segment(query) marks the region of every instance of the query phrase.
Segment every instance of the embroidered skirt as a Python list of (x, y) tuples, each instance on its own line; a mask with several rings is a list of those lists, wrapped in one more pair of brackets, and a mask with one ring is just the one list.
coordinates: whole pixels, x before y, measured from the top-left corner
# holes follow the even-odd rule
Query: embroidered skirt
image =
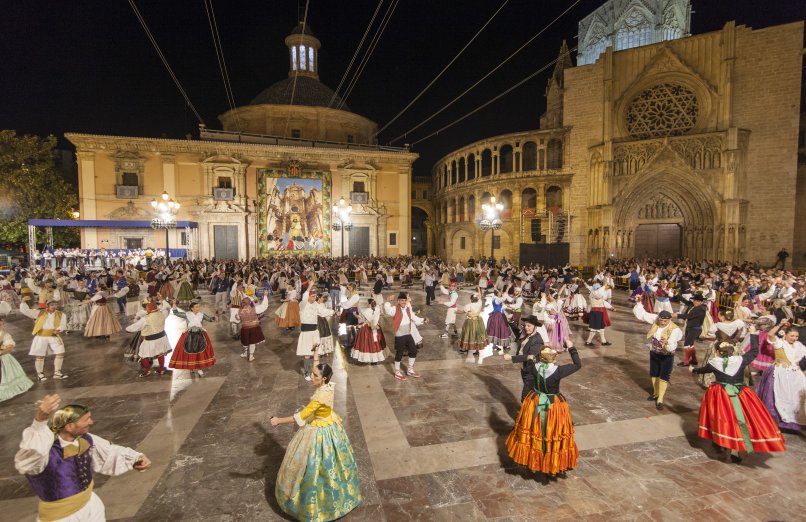
[(531, 470), (551, 474), (556, 474), (576, 467), (579, 454), (574, 438), (574, 429), (568, 404), (558, 395), (549, 395), (531, 391), (524, 400), (514, 428), (506, 440), (508, 454), (518, 464), (527, 467)]
[(284, 328), (293, 328), (301, 325), (299, 303), (295, 300), (285, 302), (275, 314), (276, 316), (275, 321), (278, 326)]
[(0, 402), (10, 399), (25, 392), (31, 388), (34, 383), (26, 375), (23, 369), (17, 360), (9, 353), (0, 356)]
[(186, 281), (182, 281), (179, 286), (179, 289), (176, 297), (178, 301), (190, 301), (194, 299), (195, 295), (191, 284)]
[(752, 389), (744, 386), (723, 385), (719, 383), (713, 383), (704, 394), (699, 415), (698, 434), (701, 438), (712, 440), (717, 445), (737, 451), (764, 452), (785, 452), (784, 440), (778, 427), (760, 399)]
[(170, 368), (180, 369), (197, 370), (213, 366), (216, 361), (211, 341), (206, 331), (188, 331), (183, 332), (178, 341), (169, 364)]
[(121, 326), (118, 320), (106, 305), (95, 305), (87, 323), (84, 332), (85, 337), (109, 336), (121, 331)]
[(502, 312), (493, 312), (489, 315), (486, 328), (487, 342), (497, 346), (508, 347), (510, 343), (511, 330), (505, 316)]
[(300, 521), (321, 522), (335, 520), (345, 516), (362, 502), (358, 472), (353, 451), (347, 435), (339, 419), (326, 426), (318, 427), (307, 424), (296, 433), (290, 442), (279, 470), (275, 490), (275, 496), (280, 507), (286, 513)]
[(385, 359), (384, 350), (386, 346), (385, 339), (382, 331), (379, 329), (375, 331), (368, 325), (364, 324), (357, 333), (354, 346), (351, 352), (351, 357), (360, 362), (367, 363), (383, 362)]
[(487, 332), (482, 317), (477, 317), (473, 319), (467, 317), (462, 328), (459, 344), (460, 351), (478, 351), (484, 348), (488, 343)]

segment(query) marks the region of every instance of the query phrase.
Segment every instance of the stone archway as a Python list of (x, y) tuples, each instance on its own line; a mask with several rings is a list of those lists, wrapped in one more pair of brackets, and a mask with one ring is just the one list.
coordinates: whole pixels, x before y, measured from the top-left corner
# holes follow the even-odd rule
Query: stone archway
[[(653, 254), (649, 257), (689, 257), (695, 259), (717, 258), (718, 205), (720, 200), (703, 181), (697, 179), (693, 173), (675, 168), (667, 167), (645, 175), (636, 183), (627, 185), (613, 201), (614, 214), (613, 219), (616, 254), (620, 257), (629, 257)], [(656, 246), (655, 251), (647, 252), (647, 245), (651, 245), (654, 239)], [(678, 240), (678, 249), (672, 244)]]

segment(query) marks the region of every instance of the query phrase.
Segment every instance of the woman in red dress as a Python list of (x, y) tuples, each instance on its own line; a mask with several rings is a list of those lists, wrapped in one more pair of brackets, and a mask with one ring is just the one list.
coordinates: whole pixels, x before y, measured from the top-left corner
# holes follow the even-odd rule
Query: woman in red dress
[(749, 327), (751, 349), (741, 356), (734, 356), (734, 345), (729, 342), (722, 342), (716, 348), (717, 355), (704, 366), (699, 368), (689, 367), (691, 372), (699, 374), (713, 373), (715, 379), (703, 396), (698, 425), (698, 436), (709, 440), (722, 451), (727, 450), (732, 463), (741, 463), (741, 452), (785, 452), (784, 439), (777, 425), (755, 392), (750, 388), (743, 385), (744, 370), (755, 358), (759, 350), (759, 342), (755, 325)]
[(173, 306), (173, 314), (187, 320), (187, 330), (180, 336), (168, 367), (175, 369), (184, 369), (198, 372), (199, 377), (204, 377), (203, 368), (214, 366), (216, 359), (213, 350), (213, 346), (209, 336), (202, 326), (203, 321), (215, 321), (215, 317), (210, 317), (202, 312), (200, 304), (196, 301), (192, 302), (189, 313), (177, 310), (175, 300)]

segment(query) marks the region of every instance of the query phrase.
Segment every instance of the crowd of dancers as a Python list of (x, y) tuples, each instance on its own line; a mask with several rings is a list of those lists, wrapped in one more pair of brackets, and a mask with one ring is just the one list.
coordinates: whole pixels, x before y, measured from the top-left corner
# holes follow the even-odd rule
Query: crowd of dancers
[[(130, 264), (98, 271), (79, 267), (18, 269), (0, 281), (0, 314), (19, 313), (33, 320), (31, 349), (37, 380), (67, 379), (63, 333), (74, 332), (96, 343), (123, 336), (126, 359), (137, 362), (142, 379), (171, 370), (189, 370), (201, 378), (217, 362), (207, 323), (227, 322), (229, 335), (240, 340), (245, 365), (255, 361), (266, 341), (261, 322), (268, 314), (282, 332), (295, 337), (302, 376), (316, 388), (309, 405), (290, 417), (271, 417), (271, 425), (296, 423), (301, 427), (290, 444), (278, 474), (276, 497), (282, 510), (300, 520), (332, 520), (345, 515), (362, 502), (358, 473), (350, 442), (333, 407), (333, 367), (322, 360), (341, 348), (355, 364), (378, 365), (392, 359), (391, 371), (397, 380), (420, 379), (415, 363), (429, 320), (412, 305), (411, 290), (425, 290), (427, 306), (444, 307), (444, 319), (435, 326), (463, 357), (480, 364), (495, 353), (518, 366), (522, 382), (521, 409), (506, 440), (507, 453), (515, 462), (552, 480), (575, 468), (579, 458), (570, 406), (560, 390), (561, 382), (582, 368), (579, 349), (573, 344), (570, 323), (587, 323), (586, 349), (608, 349), (614, 287), (629, 286), (633, 317), (650, 325), (646, 335), (650, 391), (647, 399), (663, 411), (675, 364), (688, 368), (704, 388), (697, 433), (737, 464), (745, 453), (785, 451), (781, 430), (801, 431), (804, 425), (806, 347), (799, 341), (806, 285), (792, 273), (753, 266), (649, 260), (614, 261), (583, 276), (573, 267), (517, 267), (484, 259), (451, 264), (437, 258), (343, 258), (280, 256), (259, 260), (221, 263), (186, 261), (155, 263), (144, 271)], [(88, 434), (91, 413), (80, 404), (58, 409), (60, 398), (49, 395), (38, 407), (34, 422), (26, 431), (16, 463), (41, 498), (40, 513), (52, 517), (67, 498), (77, 520), (103, 520), (90, 515), (104, 508), (85, 483), (62, 487), (45, 479), (74, 464), (85, 473), (117, 474), (151, 465), (145, 456)], [(11, 354), (15, 344), (0, 319), (0, 402), (25, 392), (34, 385)], [(165, 327), (172, 320), (182, 334), (172, 342)], [(66, 447), (75, 445), (83, 459), (70, 462)], [(204, 313), (200, 297), (209, 292), (212, 297)], [(53, 372), (45, 372), (45, 358), (53, 356)], [(564, 351), (571, 362), (558, 365), (557, 357)], [(675, 357), (682, 342), (683, 357)]]

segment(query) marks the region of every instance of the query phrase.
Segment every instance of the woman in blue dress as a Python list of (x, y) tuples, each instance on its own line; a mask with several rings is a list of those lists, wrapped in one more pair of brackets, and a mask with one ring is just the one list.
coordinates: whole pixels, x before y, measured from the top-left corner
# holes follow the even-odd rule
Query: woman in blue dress
[(327, 363), (319, 363), (317, 346), (314, 350), (314, 366), (311, 383), (317, 387), (308, 405), (302, 410), (292, 416), (271, 418), (272, 425), (297, 423), (301, 428), (290, 442), (278, 473), (275, 491), (276, 498), (281, 509), (298, 520), (309, 522), (324, 522), (344, 517), (362, 502), (357, 466), (349, 439), (341, 423), (341, 418), (332, 411), (334, 399), (334, 386), (330, 381), (333, 371)]
[[(505, 351), (509, 348), (511, 332), (503, 310), (504, 302), (500, 292), (496, 290), (491, 302), (492, 306), (492, 310), (488, 317), (486, 329), (488, 342), (493, 345), (493, 350), (497, 350), (502, 347)], [(508, 291), (508, 287), (504, 291), (504, 295)]]

